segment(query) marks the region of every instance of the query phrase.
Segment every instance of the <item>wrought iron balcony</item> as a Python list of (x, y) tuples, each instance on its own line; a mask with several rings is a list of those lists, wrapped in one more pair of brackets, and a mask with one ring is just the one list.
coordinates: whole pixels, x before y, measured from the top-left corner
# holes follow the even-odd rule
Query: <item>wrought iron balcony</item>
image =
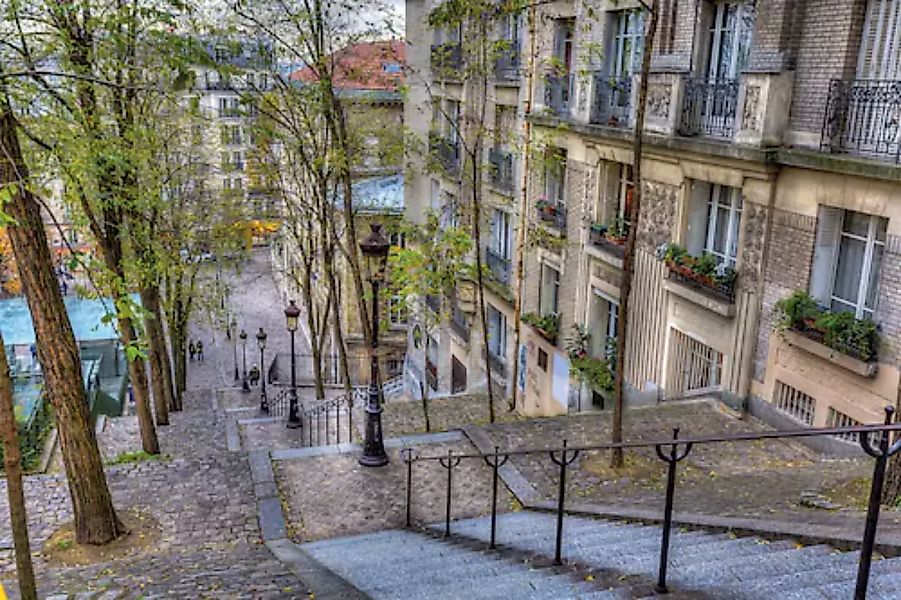
[(431, 61), (431, 68), (434, 74), (441, 78), (459, 77), (463, 64), (462, 44), (457, 43), (432, 44), (430, 57)]
[(452, 312), (450, 323), (451, 329), (463, 340), (468, 343), (470, 340), (470, 326), (463, 311), (458, 307), (454, 305)]
[(441, 166), (446, 171), (450, 174), (455, 174), (459, 171), (460, 165), (460, 158), (459, 143), (448, 139), (436, 133), (430, 134), (430, 153)]
[(706, 136), (724, 138), (730, 138), (734, 135), (739, 79), (711, 79), (702, 77), (685, 79), (679, 134), (685, 136)]
[(545, 79), (545, 94), (544, 103), (546, 107), (559, 114), (563, 114), (568, 113), (572, 97), (573, 83), (573, 74), (565, 74), (563, 75), (548, 75)]
[(504, 285), (509, 285), (510, 281), (511, 267), (511, 259), (503, 256), (490, 248), (486, 250), (486, 261), (492, 276), (496, 281)]
[(500, 52), (495, 61), (495, 76), (497, 80), (508, 81), (514, 81), (519, 80), (521, 71), (520, 54), (520, 49), (517, 43)]
[(511, 153), (500, 149), (493, 149), (489, 151), (489, 162), (491, 167), (490, 176), (490, 181), (493, 187), (508, 193), (513, 193), (513, 158)]
[(506, 379), (507, 373), (506, 359), (504, 357), (498, 356), (490, 349), (489, 349), (487, 354), (491, 372), (498, 375)]
[(836, 153), (845, 152), (880, 158), (887, 158), (901, 163), (901, 80), (833, 80), (830, 84), (822, 131), (821, 150)]
[(615, 77), (597, 74), (594, 77), (594, 92), (590, 117), (591, 124), (625, 127), (629, 125), (632, 106), (632, 76)]
[(544, 223), (565, 233), (566, 227), (566, 208), (564, 204), (558, 201), (539, 200), (536, 205), (539, 220)]

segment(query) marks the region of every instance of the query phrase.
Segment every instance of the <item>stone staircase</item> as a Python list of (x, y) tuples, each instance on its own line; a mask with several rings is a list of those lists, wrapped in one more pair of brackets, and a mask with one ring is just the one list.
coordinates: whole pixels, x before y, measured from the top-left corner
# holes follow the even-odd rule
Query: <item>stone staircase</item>
[[(453, 522), (451, 539), (443, 539), (444, 523), (417, 530), (395, 530), (315, 542), (301, 546), (309, 555), (373, 599), (450, 599), (454, 598), (517, 599), (618, 599), (654, 597), (653, 585), (657, 577), (660, 527), (567, 516), (564, 526), (563, 567), (553, 567), (555, 515), (525, 511), (498, 516), (497, 551), (489, 551), (490, 519), (484, 518)], [(674, 531), (671, 544), (668, 583), (671, 593), (665, 597), (679, 599), (852, 599), (859, 552), (841, 552), (827, 545), (803, 546), (791, 541), (775, 541), (696, 531)], [(869, 584), (869, 599), (901, 599), (901, 557), (874, 561)]]

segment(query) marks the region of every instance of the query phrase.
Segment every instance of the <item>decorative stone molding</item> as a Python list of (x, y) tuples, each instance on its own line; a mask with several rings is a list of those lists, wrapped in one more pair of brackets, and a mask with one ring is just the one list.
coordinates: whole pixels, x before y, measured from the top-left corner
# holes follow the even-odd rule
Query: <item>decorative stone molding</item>
[(741, 255), (739, 266), (739, 272), (740, 282), (747, 287), (755, 287), (761, 274), (764, 250), (764, 238), (766, 227), (767, 207), (755, 203), (747, 202), (743, 208), (743, 231)]
[(648, 86), (647, 99), (647, 111), (650, 118), (666, 119), (669, 115), (672, 96), (672, 84), (668, 83), (659, 83)]
[(639, 243), (651, 252), (661, 244), (671, 240), (674, 227), (676, 209), (679, 187), (655, 181), (645, 180), (637, 234)]
[(815, 232), (816, 228), (816, 217), (811, 215), (806, 215), (780, 209), (775, 209), (773, 214), (774, 224), (777, 225), (809, 232)]
[(760, 132), (760, 122), (759, 107), (761, 95), (761, 87), (758, 85), (750, 85), (746, 87), (741, 129), (747, 131)]

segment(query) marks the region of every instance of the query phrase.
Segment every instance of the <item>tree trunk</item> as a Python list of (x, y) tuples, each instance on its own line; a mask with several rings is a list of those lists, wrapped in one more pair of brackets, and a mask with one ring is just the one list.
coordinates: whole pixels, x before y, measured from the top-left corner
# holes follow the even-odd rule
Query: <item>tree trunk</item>
[(15, 553), (17, 576), (21, 596), (23, 600), (37, 600), (36, 586), (27, 527), (27, 517), (22, 475), (20, 452), (15, 414), (11, 379), (8, 368), (8, 363), (2, 336), (0, 334), (0, 436), (3, 450), (10, 518)]
[(47, 396), (54, 407), (63, 461), (65, 465), (70, 496), (72, 501), (77, 543), (106, 544), (126, 531), (115, 512), (106, 479), (85, 394), (78, 348), (55, 275), (39, 206), (28, 186), (28, 174), (24, 164), (15, 130), (15, 122), (9, 106), (4, 102), (0, 107), (0, 184), (17, 184), (12, 197), (3, 207), (16, 222), (8, 231), (35, 329), (38, 358), (42, 366)]
[[(421, 389), (422, 405), (425, 424), (426, 432), (430, 432), (430, 420), (428, 408), (429, 394), (429, 390), (430, 386), (426, 380), (425, 386), (420, 382)], [(424, 344), (426, 363), (428, 363), (429, 350), (430, 344), (429, 342), (430, 336), (426, 334)], [(426, 372), (428, 369), (428, 365), (426, 365)]]
[(160, 357), (163, 374), (164, 394), (167, 407), (171, 411), (180, 409), (176, 402), (174, 387), (172, 366), (169, 353), (169, 349), (166, 343), (166, 336), (163, 312), (160, 305), (159, 296), (157, 293), (157, 302), (154, 314), (154, 318), (159, 327), (159, 339), (161, 344)]
[[(145, 360), (138, 355), (128, 361), (129, 376), (132, 390), (134, 396), (136, 413), (138, 418), (143, 450), (149, 454), (160, 454), (160, 449), (151, 411)], [(120, 314), (116, 317), (121, 341), (126, 349), (136, 346), (137, 342), (137, 336), (130, 318), (124, 317)], [(115, 301), (118, 306), (120, 298), (114, 296)]]
[[(643, 132), (645, 120), (649, 72), (653, 45), (657, 28), (658, 8), (658, 0), (651, 0), (650, 12), (644, 45), (637, 102), (633, 146), (633, 203), (630, 210), (629, 220), (631, 224), (627, 237), (623, 265), (623, 274), (620, 289), (620, 300), (617, 331), (616, 370), (614, 376), (614, 408), (611, 431), (611, 443), (622, 443), (623, 429), (625, 353), (631, 289), (634, 276), (634, 259), (643, 187), (641, 176), (641, 165), (643, 146)], [(611, 468), (622, 468), (624, 461), (622, 448), (616, 448), (611, 451)]]
[(157, 425), (169, 425), (167, 394), (167, 380), (169, 376), (164, 365), (163, 358), (167, 352), (161, 324), (157, 316), (159, 312), (159, 290), (151, 285), (141, 289), (140, 296), (145, 310), (144, 325), (149, 348), (148, 359), (150, 364), (153, 401), (154, 411)]

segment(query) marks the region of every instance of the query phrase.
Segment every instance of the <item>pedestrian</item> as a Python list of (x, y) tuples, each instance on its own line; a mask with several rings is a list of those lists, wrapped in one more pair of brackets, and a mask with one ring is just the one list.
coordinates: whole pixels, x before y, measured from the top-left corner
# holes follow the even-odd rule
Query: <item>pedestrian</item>
[(254, 364), (251, 369), (249, 374), (250, 384), (253, 386), (259, 384), (260, 376), (260, 370), (258, 366)]
[(203, 362), (204, 358), (203, 353), (203, 345), (202, 341), (198, 340), (196, 344), (196, 348), (197, 356), (198, 361)]
[(195, 345), (193, 341), (189, 341), (189, 345), (188, 346), (190, 361), (194, 361), (195, 357), (196, 351)]

